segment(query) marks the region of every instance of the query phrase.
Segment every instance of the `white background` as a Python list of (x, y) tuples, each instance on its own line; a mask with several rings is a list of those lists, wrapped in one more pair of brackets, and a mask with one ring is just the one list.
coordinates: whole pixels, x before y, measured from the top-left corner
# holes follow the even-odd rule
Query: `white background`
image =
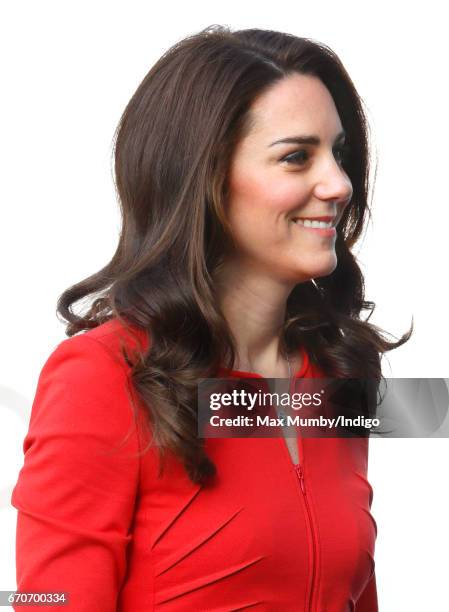
[[(2, 295), (1, 307), (0, 458), (2, 464), (0, 487), (0, 589), (15, 589), (14, 544), (16, 510), (9, 506), (9, 495), (23, 461), (22, 445), (39, 371), (52, 349), (64, 338), (64, 327), (55, 316), (56, 298), (67, 287), (91, 274), (110, 261), (118, 239), (119, 217), (112, 180), (112, 136), (122, 110), (149, 68), (171, 44), (215, 22), (235, 29), (249, 27), (281, 30), (323, 41), (339, 54), (369, 110), (377, 172), (373, 204), (373, 221), (357, 250), (366, 279), (366, 297), (378, 304), (371, 320), (397, 337), (408, 329), (413, 314), (416, 331), (409, 342), (383, 359), (385, 377), (448, 377), (447, 278), (449, 203), (447, 62), (446, 29), (439, 2), (371, 4), (356, 2), (227, 2), (226, 8), (210, 2), (164, 3), (136, 2), (3, 2), (0, 22), (1, 86), (1, 193), (2, 215), (0, 248)], [(448, 439), (388, 440), (373, 439), (370, 443), (369, 477), (375, 491), (372, 512), (379, 526), (376, 548), (376, 571), (381, 612), (445, 611), (449, 609), (447, 570), (448, 527), (447, 465), (449, 457)]]

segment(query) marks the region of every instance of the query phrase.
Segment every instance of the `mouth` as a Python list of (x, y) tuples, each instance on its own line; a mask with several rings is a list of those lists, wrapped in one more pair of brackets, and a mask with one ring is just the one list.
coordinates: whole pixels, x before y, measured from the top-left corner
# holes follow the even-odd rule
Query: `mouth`
[(314, 228), (320, 228), (324, 229), (328, 228), (332, 228), (336, 226), (336, 216), (321, 216), (317, 217), (297, 217), (292, 219), (293, 222), (305, 227)]
[(336, 231), (337, 217), (329, 216), (322, 216), (318, 217), (298, 217), (291, 219), (299, 228), (316, 233), (323, 236), (329, 236), (331, 237), (336, 236)]

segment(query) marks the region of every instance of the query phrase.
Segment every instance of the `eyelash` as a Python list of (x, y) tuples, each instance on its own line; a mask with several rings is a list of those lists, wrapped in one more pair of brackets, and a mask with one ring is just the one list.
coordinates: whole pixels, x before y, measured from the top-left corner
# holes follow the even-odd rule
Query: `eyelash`
[[(296, 163), (300, 165), (304, 164), (307, 160), (307, 159), (300, 161), (294, 162), (290, 161), (291, 158), (295, 158), (298, 155), (303, 153), (307, 155), (307, 151), (302, 150), (289, 154), (280, 160), (287, 163), (287, 164)], [(335, 148), (335, 151), (337, 151), (342, 155), (341, 164), (345, 163), (348, 159), (349, 153), (350, 153), (350, 149), (349, 145), (345, 144), (346, 145), (341, 145)]]

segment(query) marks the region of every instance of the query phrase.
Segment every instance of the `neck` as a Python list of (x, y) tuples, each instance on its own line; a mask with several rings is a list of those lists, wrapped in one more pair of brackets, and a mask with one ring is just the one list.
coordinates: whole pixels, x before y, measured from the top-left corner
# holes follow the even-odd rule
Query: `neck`
[(236, 349), (236, 358), (233, 369), (257, 372), (273, 372), (272, 376), (288, 377), (288, 363), (286, 359), (286, 352), (281, 341), (281, 332), (285, 319), (287, 298), (293, 287), (285, 284), (264, 274), (257, 275), (253, 270), (249, 272), (240, 262), (238, 266), (228, 262), (226, 267), (222, 266), (215, 274), (216, 292), (220, 306), (231, 331)]

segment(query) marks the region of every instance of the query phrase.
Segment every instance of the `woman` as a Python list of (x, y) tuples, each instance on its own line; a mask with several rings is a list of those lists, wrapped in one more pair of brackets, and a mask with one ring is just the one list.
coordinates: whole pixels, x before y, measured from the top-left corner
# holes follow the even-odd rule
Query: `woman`
[[(17, 510), (17, 575), (19, 591), (65, 591), (75, 611), (234, 611), (249, 608), (262, 611), (373, 612), (378, 609), (373, 555), (377, 527), (370, 513), (372, 489), (367, 479), (368, 442), (366, 438), (200, 438), (197, 434), (198, 380), (218, 377), (293, 378), (295, 382), (308, 377), (381, 378), (380, 355), (406, 342), (412, 331), (390, 344), (377, 328), (360, 318), (361, 310), (375, 307), (364, 299), (363, 275), (350, 249), (361, 234), (366, 216), (369, 166), (367, 126), (361, 101), (339, 58), (325, 45), (292, 35), (255, 29), (231, 32), (227, 27), (213, 26), (176, 44), (155, 64), (132, 97), (119, 123), (115, 147), (115, 174), (124, 223), (116, 253), (107, 267), (61, 294), (57, 309), (67, 322), (67, 338), (53, 351), (41, 372), (24, 449), (26, 458), (11, 499)], [(99, 294), (85, 315), (75, 314), (71, 306), (84, 297)]]

